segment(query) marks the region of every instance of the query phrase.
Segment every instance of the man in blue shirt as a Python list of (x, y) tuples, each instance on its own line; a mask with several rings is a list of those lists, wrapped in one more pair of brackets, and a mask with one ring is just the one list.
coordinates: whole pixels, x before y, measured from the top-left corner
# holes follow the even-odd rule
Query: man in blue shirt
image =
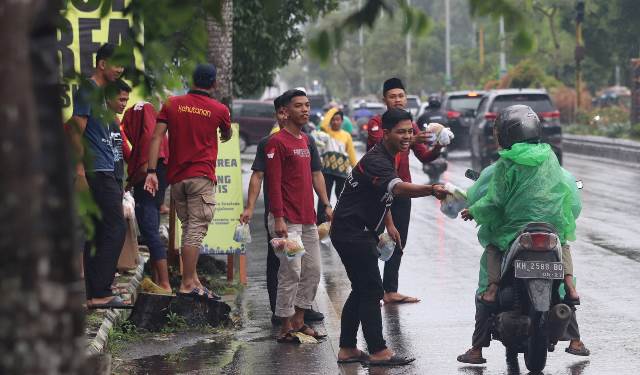
[(73, 99), (73, 115), (67, 124), (71, 133), (72, 141), (75, 151), (82, 163), (77, 166), (77, 185), (84, 185), (85, 177), (92, 197), (100, 212), (100, 218), (94, 218), (95, 231), (90, 246), (85, 246), (84, 263), (87, 304), (88, 308), (124, 308), (128, 307), (119, 296), (114, 296), (111, 289), (115, 274), (118, 260), (124, 243), (126, 232), (126, 225), (123, 214), (122, 201), (123, 189), (114, 172), (116, 155), (114, 153), (112, 134), (109, 127), (113, 117), (106, 105), (104, 88), (110, 83), (115, 82), (123, 72), (124, 68), (111, 62), (115, 52), (115, 46), (108, 43), (99, 48), (96, 55), (96, 65), (93, 75), (88, 79), (82, 81)]

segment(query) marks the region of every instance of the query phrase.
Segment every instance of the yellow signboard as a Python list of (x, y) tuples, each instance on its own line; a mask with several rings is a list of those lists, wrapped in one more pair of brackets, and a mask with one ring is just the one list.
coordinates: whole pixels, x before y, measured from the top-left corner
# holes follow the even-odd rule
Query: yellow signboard
[[(61, 64), (61, 73), (63, 81), (61, 89), (61, 93), (63, 108), (63, 116), (65, 120), (71, 116), (73, 95), (78, 89), (77, 74), (87, 77), (92, 76), (95, 65), (95, 53), (102, 44), (108, 42), (118, 46), (131, 37), (132, 14), (125, 15), (124, 10), (131, 0), (112, 0), (110, 11), (102, 18), (100, 14), (103, 1), (99, 0), (70, 0), (66, 2), (67, 9), (63, 9), (64, 18), (58, 32), (57, 47)], [(139, 51), (135, 49), (132, 62), (128, 65), (143, 70), (143, 61)], [(131, 95), (129, 103), (132, 105), (141, 99), (137, 89)]]
[(232, 124), (233, 134), (232, 138), (224, 143), (220, 142), (219, 146), (216, 170), (217, 183), (215, 215), (203, 242), (204, 252), (215, 254), (229, 254), (244, 251), (244, 245), (234, 242), (233, 237), (238, 220), (243, 210), (243, 197), (242, 176), (238, 124)]

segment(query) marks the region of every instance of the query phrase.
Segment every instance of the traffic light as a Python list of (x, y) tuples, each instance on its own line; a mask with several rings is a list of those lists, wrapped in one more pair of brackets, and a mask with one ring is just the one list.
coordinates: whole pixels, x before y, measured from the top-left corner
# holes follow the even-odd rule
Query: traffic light
[(584, 19), (584, 13), (585, 5), (583, 0), (578, 0), (576, 4), (576, 22), (578, 23), (582, 23)]

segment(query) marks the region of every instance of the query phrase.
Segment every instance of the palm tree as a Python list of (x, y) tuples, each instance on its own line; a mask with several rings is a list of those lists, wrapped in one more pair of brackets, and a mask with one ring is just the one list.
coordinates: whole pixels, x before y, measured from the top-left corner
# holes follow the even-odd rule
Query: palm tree
[(74, 239), (75, 221), (72, 197), (71, 163), (62, 128), (61, 100), (58, 82), (59, 69), (56, 46), (56, 36), (60, 5), (57, 1), (4, 1), (0, 15), (0, 43), (13, 53), (3, 54), (0, 65), (4, 74), (0, 87), (0, 98), (3, 109), (0, 113), (0, 122), (3, 126), (0, 177), (0, 268), (1, 282), (0, 319), (3, 323), (0, 332), (0, 374), (81, 374), (84, 370), (85, 354), (83, 296), (80, 280), (77, 243)]
[(206, 21), (208, 36), (208, 61), (217, 67), (217, 86), (214, 95), (217, 100), (225, 104), (230, 108), (232, 99), (232, 74), (233, 52), (233, 0), (221, 0), (221, 18), (217, 19), (208, 12), (206, 17)]

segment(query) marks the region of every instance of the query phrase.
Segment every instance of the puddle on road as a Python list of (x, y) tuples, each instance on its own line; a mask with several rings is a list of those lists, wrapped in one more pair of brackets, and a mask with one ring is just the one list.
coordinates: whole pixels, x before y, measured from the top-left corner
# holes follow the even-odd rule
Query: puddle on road
[[(130, 359), (115, 359), (113, 365), (113, 374), (120, 375), (148, 375), (199, 374), (218, 374), (221, 368), (232, 362), (235, 353), (239, 343), (230, 337), (226, 336), (205, 339), (184, 347), (178, 347), (171, 352)], [(146, 345), (145, 341), (131, 345)]]

